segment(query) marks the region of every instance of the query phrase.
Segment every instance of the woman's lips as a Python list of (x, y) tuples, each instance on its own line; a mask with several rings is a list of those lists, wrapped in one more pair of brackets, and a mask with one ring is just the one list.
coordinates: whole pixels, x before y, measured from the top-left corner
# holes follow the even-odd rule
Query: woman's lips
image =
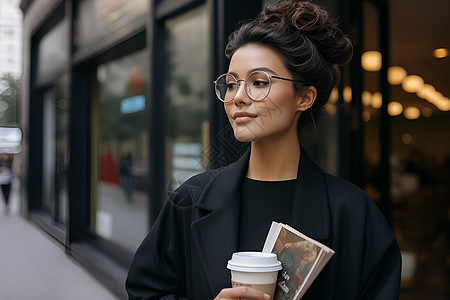
[(257, 115), (256, 114), (252, 114), (247, 112), (237, 112), (232, 115), (234, 116), (232, 116), (236, 123), (242, 123), (247, 122), (257, 117)]

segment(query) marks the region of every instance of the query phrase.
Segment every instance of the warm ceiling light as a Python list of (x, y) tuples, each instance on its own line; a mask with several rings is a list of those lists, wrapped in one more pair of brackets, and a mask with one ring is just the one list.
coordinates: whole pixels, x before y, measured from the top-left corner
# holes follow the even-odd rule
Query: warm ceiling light
[(373, 108), (377, 109), (381, 108), (382, 104), (382, 96), (381, 92), (375, 92), (372, 97), (372, 104), (371, 104)]
[(444, 48), (438, 48), (434, 50), (433, 53), (436, 58), (444, 58), (448, 56), (448, 51), (449, 53), (448, 49)]
[(411, 106), (406, 108), (405, 109), (403, 113), (406, 118), (410, 120), (414, 120), (420, 117), (421, 111), (416, 107)]
[(338, 91), (336, 87), (334, 87), (331, 92), (330, 94), (329, 101), (333, 103), (337, 102), (338, 98)]
[(445, 101), (442, 106), (443, 106), (444, 109), (446, 106), (446, 111), (450, 111), (450, 99), (447, 97), (444, 98)]
[(344, 100), (346, 103), (350, 103), (352, 99), (352, 91), (351, 87), (347, 86), (345, 88), (344, 86), (343, 92), (343, 96)]
[(337, 113), (337, 109), (335, 104), (331, 102), (329, 102), (326, 106), (325, 104), (325, 109), (328, 114), (332, 116), (333, 116)]
[(435, 92), (430, 95), (430, 96), (426, 98), (427, 101), (437, 107), (439, 110), (444, 111), (449, 111), (450, 109), (450, 99), (446, 97), (443, 96), (441, 92), (435, 91)]
[(417, 95), (432, 104), (436, 106), (439, 110), (444, 111), (449, 111), (450, 109), (450, 100), (446, 97), (440, 92), (436, 90), (433, 86), (429, 84), (425, 84), (421, 90), (417, 92)]
[(382, 56), (380, 52), (378, 51), (367, 51), (362, 54), (361, 59), (361, 65), (364, 70), (369, 71), (378, 71), (381, 69), (382, 65)]
[(62, 99), (59, 99), (57, 103), (58, 107), (58, 108), (63, 109), (67, 108), (67, 100), (64, 98), (60, 98)]
[(422, 89), (420, 89), (417, 93), (418, 96), (423, 99), (427, 99), (431, 97), (436, 92), (435, 88), (431, 85), (429, 84), (425, 84)]
[(422, 110), (422, 115), (425, 117), (431, 117), (433, 112), (432, 108), (427, 106), (425, 107), (423, 107)]
[(389, 116), (396, 116), (400, 115), (403, 111), (403, 107), (400, 103), (395, 101), (390, 101), (387, 108)]
[(362, 94), (362, 98), (361, 98), (363, 106), (370, 106), (372, 102), (372, 95), (371, 93), (367, 91), (363, 91)]
[(362, 114), (362, 118), (364, 122), (369, 122), (371, 118), (371, 113), (369, 111), (365, 110), (364, 110)]
[(434, 91), (428, 95), (427, 94), (426, 100), (431, 103), (435, 105), (443, 101), (444, 95), (443, 97), (442, 93), (435, 90), (436, 91)]
[(401, 84), (403, 79), (407, 76), (407, 73), (405, 69), (399, 66), (392, 66), (388, 68), (388, 80), (389, 84), (394, 85), (399, 85)]
[(438, 98), (438, 102), (437, 100), (435, 103), (433, 103), (439, 110), (444, 111), (450, 111), (450, 99), (442, 96), (443, 97)]
[(416, 75), (410, 75), (406, 77), (405, 77), (402, 82), (402, 87), (406, 92), (413, 93), (420, 91), (423, 87), (424, 85), (424, 81), (420, 76)]
[(404, 144), (409, 144), (411, 143), (413, 139), (411, 135), (412, 134), (406, 133), (402, 135), (401, 139)]

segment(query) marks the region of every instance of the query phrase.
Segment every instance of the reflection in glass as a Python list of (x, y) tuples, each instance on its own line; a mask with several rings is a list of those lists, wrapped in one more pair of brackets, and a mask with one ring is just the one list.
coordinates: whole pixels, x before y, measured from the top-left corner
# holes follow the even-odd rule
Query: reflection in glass
[[(388, 75), (391, 97), (382, 101), (390, 101), (389, 112), (390, 131), (388, 136), (378, 135), (374, 132), (380, 125), (379, 117), (373, 118), (366, 124), (366, 158), (375, 157), (378, 141), (390, 138), (390, 194), (392, 201), (390, 205), (391, 227), (398, 241), (402, 255), (402, 280), (400, 299), (447, 299), (450, 294), (450, 241), (449, 210), (450, 188), (450, 146), (448, 135), (450, 124), (449, 112), (440, 110), (436, 104), (430, 103), (428, 98), (438, 90), (445, 95), (450, 95), (448, 80), (450, 73), (450, 68), (439, 60), (432, 57), (431, 49), (444, 40), (449, 42), (449, 35), (439, 29), (444, 26), (449, 27), (450, 20), (447, 16), (450, 6), (450, 1), (431, 0), (417, 5), (406, 5), (401, 1), (389, 1), (390, 23), (390, 56)], [(367, 183), (366, 188), (373, 199), (383, 201), (379, 188), (384, 174), (380, 174), (380, 160), (367, 160), (366, 166)], [(369, 31), (379, 27), (376, 7), (365, 5), (364, 25), (366, 40), (365, 50), (377, 49), (377, 45), (369, 44), (377, 40), (378, 33)], [(379, 85), (374, 85), (380, 74), (372, 73), (378, 76), (372, 78), (366, 73), (365, 88), (372, 92), (379, 90)], [(428, 7), (434, 7), (432, 14), (424, 14)], [(423, 22), (405, 22), (421, 17)], [(369, 108), (376, 117), (380, 110)]]
[(147, 139), (148, 135), (147, 124), (147, 95), (145, 86), (147, 85), (148, 59), (145, 51), (141, 51), (103, 64), (97, 67), (98, 94), (93, 105), (92, 154), (93, 160), (92, 167), (91, 216), (91, 226), (100, 236), (113, 241), (134, 252), (140, 242), (147, 232), (148, 226), (147, 194), (148, 154)]
[(77, 4), (73, 42), (75, 46), (85, 46), (96, 42), (100, 38), (107, 36), (109, 34), (113, 34), (122, 28), (128, 25), (140, 17), (145, 15), (148, 9), (149, 0), (80, 0)]
[(44, 91), (43, 96), (43, 155), (42, 159), (43, 173), (43, 193), (42, 202), (43, 208), (51, 214), (54, 221), (65, 224), (67, 220), (68, 202), (68, 187), (67, 183), (68, 159), (68, 112), (67, 89), (67, 77), (65, 76), (55, 84)]
[(168, 129), (166, 143), (167, 169), (169, 190), (173, 190), (190, 177), (204, 170), (206, 166), (205, 156), (203, 149), (206, 149), (208, 141), (208, 127), (207, 123), (208, 95), (211, 80), (208, 68), (208, 52), (209, 23), (207, 7), (204, 5), (167, 21), (166, 26), (167, 41), (166, 50), (167, 64), (165, 70), (168, 74), (168, 84), (166, 88), (166, 94), (168, 105)]
[(64, 68), (68, 60), (69, 49), (67, 37), (68, 31), (68, 23), (65, 19), (57, 25), (44, 36), (39, 43), (38, 50), (37, 75), (39, 79), (47, 77), (55, 72)]

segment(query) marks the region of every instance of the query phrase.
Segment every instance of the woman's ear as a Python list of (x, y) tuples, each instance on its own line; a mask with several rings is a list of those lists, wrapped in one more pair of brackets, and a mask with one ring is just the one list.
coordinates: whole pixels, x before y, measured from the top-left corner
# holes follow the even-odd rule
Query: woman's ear
[(298, 111), (305, 111), (309, 109), (314, 103), (317, 96), (317, 91), (315, 87), (313, 86), (309, 86), (306, 90), (299, 92), (297, 97)]

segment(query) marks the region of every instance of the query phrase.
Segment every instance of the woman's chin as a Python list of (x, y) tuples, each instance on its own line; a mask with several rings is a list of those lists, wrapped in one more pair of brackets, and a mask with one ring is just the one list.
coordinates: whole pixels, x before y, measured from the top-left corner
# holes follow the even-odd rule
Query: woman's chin
[(236, 133), (236, 130), (234, 133), (236, 140), (238, 140), (240, 142), (251, 142), (255, 140), (257, 138), (253, 135), (240, 133)]

